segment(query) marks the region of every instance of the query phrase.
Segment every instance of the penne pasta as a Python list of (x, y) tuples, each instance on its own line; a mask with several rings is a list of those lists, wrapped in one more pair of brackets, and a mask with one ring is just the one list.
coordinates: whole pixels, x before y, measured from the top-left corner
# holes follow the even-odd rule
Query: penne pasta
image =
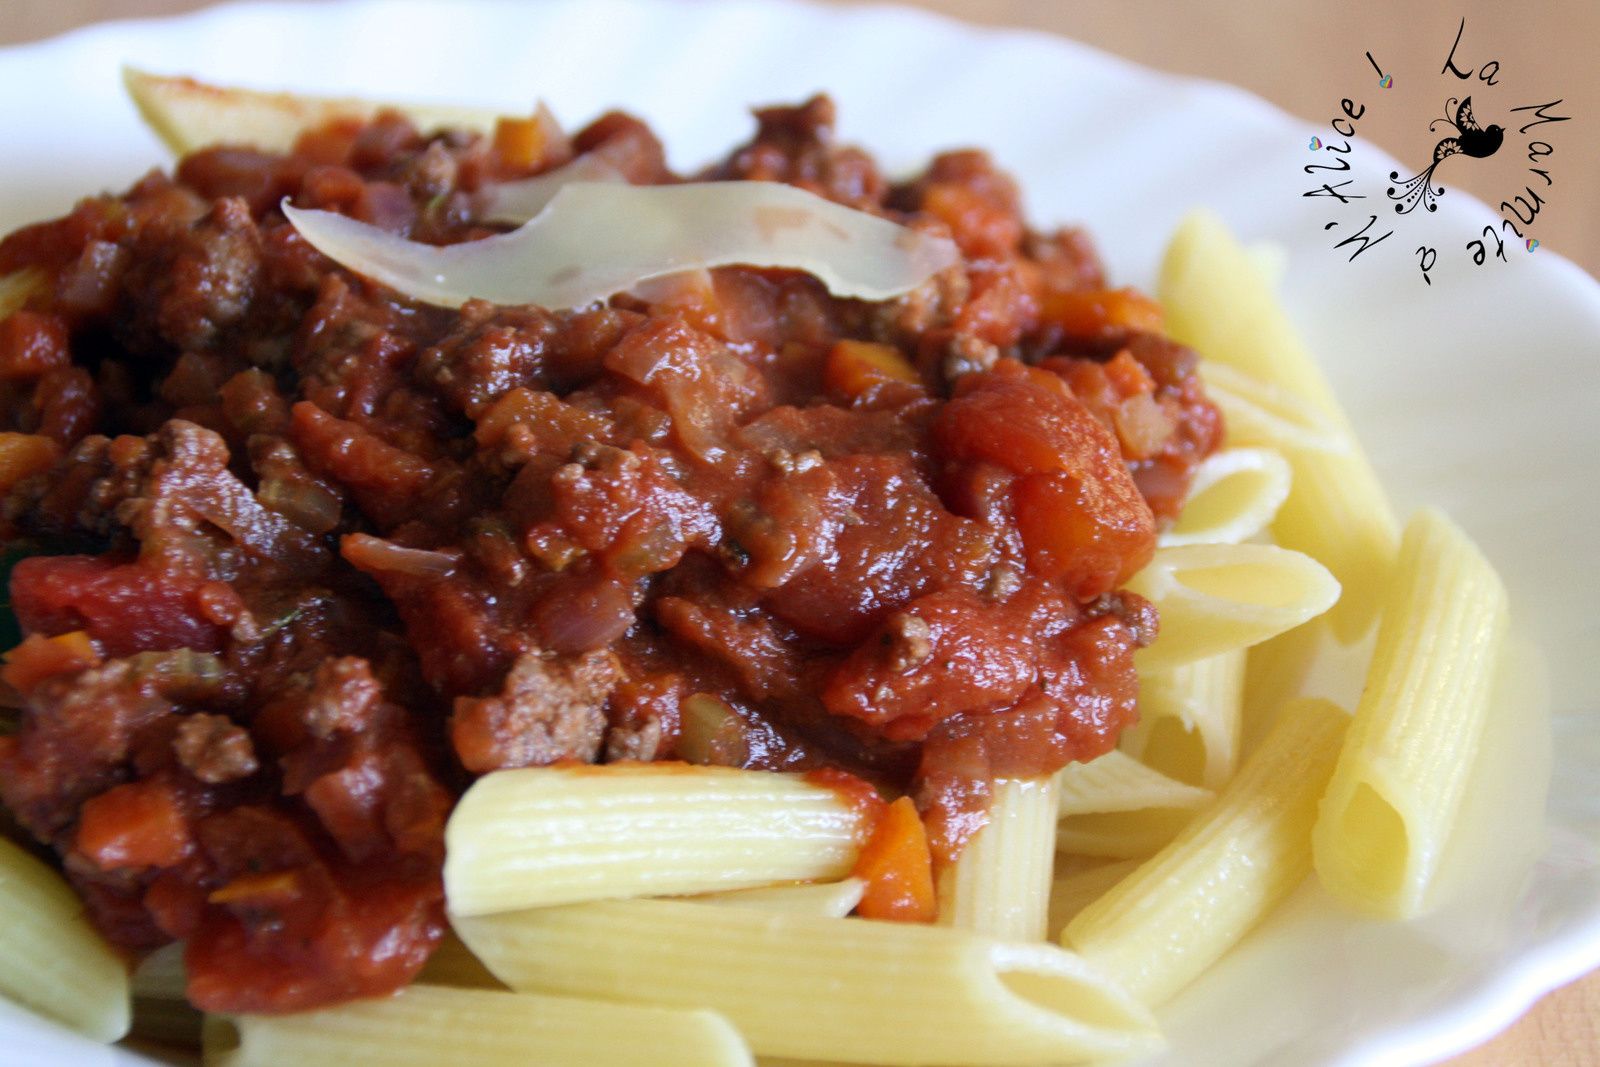
[(1165, 670), (1148, 671), (1140, 680), (1139, 721), (1122, 734), (1120, 749), (1172, 779), (1211, 789), (1220, 788), (1233, 774), (1238, 761), (1246, 652), (1242, 648)]
[(127, 966), (90, 926), (78, 899), (61, 876), (16, 844), (0, 838), (0, 910), (6, 918), (0, 925), (0, 993), (97, 1041), (112, 1042), (126, 1035), (130, 1027), (130, 986)]
[(1293, 488), (1272, 529), (1281, 546), (1306, 553), (1326, 565), (1347, 591), (1330, 618), (1340, 638), (1351, 641), (1369, 628), (1398, 546), (1398, 521), (1331, 388), (1266, 281), (1251, 266), (1249, 256), (1215, 216), (1197, 211), (1181, 223), (1164, 256), (1158, 289), (1171, 335), (1197, 349), (1211, 370), (1224, 365), (1311, 406), (1339, 431), (1345, 446), (1336, 452), (1297, 450), (1288, 452), (1294, 475)]
[(1008, 943), (937, 926), (773, 914), (678, 901), (632, 900), (542, 909), (466, 919), (460, 924), (464, 940), (512, 987), (684, 1007), (703, 1006), (724, 1014), (762, 1055), (884, 1064), (1041, 1064), (1146, 1052), (1158, 1044), (1148, 1012), (1069, 953), (1047, 944)]
[(1128, 582), (1128, 588), (1152, 601), (1160, 612), (1161, 630), (1155, 642), (1135, 657), (1141, 672), (1175, 666), (1260, 643), (1325, 612), (1340, 597), (1340, 586), (1327, 569), (1311, 557), (1268, 544), (1208, 545), (1159, 548), (1150, 563)]
[(1036, 780), (1013, 779), (996, 782), (986, 825), (970, 838), (955, 861), (941, 870), (937, 885), (939, 906), (938, 923), (1009, 940), (1038, 941), (1045, 936), (1052, 871), (1056, 848), (1058, 778), (1054, 776)]
[(1212, 806), (1201, 813), (1176, 839), (1073, 918), (1061, 935), (1062, 943), (1081, 953), (1093, 966), (1150, 1005), (1160, 1004), (1217, 960), (1304, 879), (1311, 867), (1310, 837), (1317, 804), (1334, 766), (1347, 720), (1342, 711), (1328, 701), (1304, 700), (1285, 712), (1284, 720)]
[(768, 885), (775, 882), (841, 878), (849, 873), (867, 827), (865, 812), (835, 790), (798, 775), (663, 763), (527, 769), (498, 772), (481, 777), (461, 799), (447, 825), (444, 877), (451, 910), (460, 916), (587, 900), (694, 893)]
[(744, 1042), (726, 1020), (709, 1011), (672, 1009), (562, 997), (417, 985), (387, 997), (358, 1001), (325, 1010), (278, 1016), (207, 1017), (204, 1035), (206, 1067), (281, 1067), (285, 1064), (337, 1064), (341, 1067), (434, 1067), (446, 1063), (469, 1063), (481, 1067), (539, 1064), (545, 1067), (630, 1067), (742, 1067), (752, 1062)]
[(1184, 509), (1176, 523), (1158, 538), (1162, 546), (1201, 543), (1239, 543), (1254, 538), (1267, 528), (1290, 491), (1291, 476), (1288, 462), (1274, 450), (1258, 448), (1232, 448), (1209, 457), (1195, 471)]
[(1507, 621), (1507, 596), (1499, 577), (1463, 532), (1441, 513), (1427, 508), (1415, 515), (1406, 528), (1394, 584), (1386, 599), (1366, 684), (1316, 828), (1316, 865), (1320, 881), (1337, 897), (1363, 909), (1393, 918), (1409, 918), (1426, 910), (1430, 886), (1455, 819), (1486, 721), (1490, 692)]
[(1051, 937), (1058, 937), (1068, 922), (1092, 902), (1098, 899), (1140, 866), (1140, 858), (1099, 862), (1078, 862), (1069, 866), (1065, 864), (1059, 865), (1052, 885), (1048, 916), (1048, 928)]
[(1173, 839), (1196, 816), (1195, 808), (1150, 808), (1137, 810), (1069, 816), (1057, 823), (1056, 848), (1063, 854), (1079, 856), (1122, 859), (1136, 859), (1148, 857)]
[(1114, 749), (1091, 761), (1069, 764), (1058, 773), (1058, 814), (1063, 819), (1090, 814), (1131, 811), (1150, 808), (1178, 808), (1192, 810), (1211, 800), (1214, 794), (1209, 790), (1179, 781), (1147, 766), (1125, 752)]
[(350, 98), (336, 98), (203, 85), (189, 78), (161, 76), (124, 66), (123, 77), (126, 90), (144, 120), (175, 156), (216, 144), (247, 145), (263, 151), (289, 152), (302, 132), (336, 120), (368, 121), (383, 109), (398, 109), (424, 132), (452, 127), (486, 132), (493, 130), (500, 114), (490, 110), (427, 104), (397, 104)]
[(748, 908), (779, 913), (842, 918), (849, 915), (861, 901), (866, 886), (862, 879), (853, 877), (831, 882), (762, 887), (708, 894), (691, 898), (696, 902), (710, 905)]
[(420, 983), (474, 989), (502, 989), (506, 988), (471, 952), (453, 930), (447, 932), (430, 956), (416, 980)]
[(173, 942), (156, 950), (141, 960), (131, 976), (132, 1012), (131, 1035), (137, 1039), (184, 1047), (197, 1047), (200, 1041), (203, 1015), (186, 1001), (186, 973), (183, 961), (184, 944)]
[(1352, 441), (1336, 421), (1305, 399), (1279, 386), (1260, 381), (1224, 362), (1205, 360), (1201, 364), (1201, 373), (1206, 383), (1207, 394), (1224, 414), (1227, 444), (1231, 447), (1261, 446), (1286, 454), (1305, 452), (1340, 454), (1350, 451)]

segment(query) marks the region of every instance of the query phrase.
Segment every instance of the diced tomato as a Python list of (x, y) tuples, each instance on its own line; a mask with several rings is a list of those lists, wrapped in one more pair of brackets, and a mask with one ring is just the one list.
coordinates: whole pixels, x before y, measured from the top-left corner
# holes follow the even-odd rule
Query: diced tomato
[(84, 629), (110, 657), (124, 656), (143, 651), (185, 648), (214, 651), (221, 647), (225, 631), (205, 616), (200, 594), (205, 582), (199, 577), (160, 572), (137, 562), (119, 563), (105, 558), (82, 556), (41, 556), (20, 560), (11, 573), (12, 607), (22, 627), (30, 633), (57, 634)]
[(866, 882), (862, 900), (856, 912), (864, 918), (906, 922), (931, 922), (937, 915), (937, 902), (933, 884), (931, 855), (923, 822), (910, 797), (901, 797), (889, 806), (858, 858), (852, 873)]
[(70, 357), (66, 324), (60, 316), (19, 309), (0, 321), (0, 379), (11, 381), (32, 381), (48, 371), (66, 365)]

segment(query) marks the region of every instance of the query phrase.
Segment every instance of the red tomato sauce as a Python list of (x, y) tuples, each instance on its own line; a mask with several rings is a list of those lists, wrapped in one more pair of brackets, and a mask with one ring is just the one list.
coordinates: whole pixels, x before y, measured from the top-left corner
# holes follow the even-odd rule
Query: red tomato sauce
[(1132, 654), (1156, 633), (1152, 607), (1117, 588), (1144, 563), (1222, 428), (1186, 350), (1161, 334), (1160, 309), (1136, 292), (1110, 289), (1083, 233), (1029, 228), (1013, 182), (980, 152), (946, 153), (909, 182), (891, 183), (863, 151), (834, 143), (829, 101), (758, 111), (758, 134), (697, 178), (789, 181), (856, 208), (955, 237), (967, 262), (884, 304), (838, 299), (801, 272), (722, 268), (579, 309), (423, 306), (341, 269), (311, 249), (281, 215), (280, 200), (339, 211), (424, 242), (457, 242), (493, 233), (475, 215), (484, 188), (598, 151), (637, 182), (673, 182), (653, 133), (615, 113), (566, 138), (423, 136), (398, 115), (310, 132), (289, 155), (216, 147), (0, 241), (0, 273), (35, 267), (47, 282), (0, 330), (2, 534), (46, 551), (14, 568), (10, 600), (26, 634), (3, 675), (21, 691), (21, 728), (0, 741), (0, 797), (24, 829), (55, 850), (100, 929), (131, 953), (186, 940), (191, 1000), (213, 1012), (287, 1012), (396, 989), (415, 975), (442, 934), (442, 830), (453, 800), (475, 775), (510, 766), (674, 759), (851, 775), (887, 796), (911, 796), (929, 832), (886, 837), (884, 854), (950, 860), (982, 820), (993, 779), (1044, 774), (1105, 752), (1136, 713)]

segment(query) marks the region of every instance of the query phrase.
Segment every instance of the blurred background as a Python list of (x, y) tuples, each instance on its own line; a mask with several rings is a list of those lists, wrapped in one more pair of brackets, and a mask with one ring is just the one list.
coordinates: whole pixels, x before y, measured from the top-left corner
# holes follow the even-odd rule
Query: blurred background
[[(1571, 118), (1540, 127), (1554, 151), (1541, 161), (1529, 162), (1520, 137), (1490, 158), (1459, 160), (1442, 169), (1439, 178), (1449, 189), (1464, 189), (1495, 207), (1531, 182), (1545, 202), (1528, 233), (1593, 274), (1600, 274), (1600, 151), (1593, 141), (1600, 109), (1600, 0), (1571, 0), (1510, 4), (1495, 0), (1267, 3), (1262, 0), (1192, 0), (1183, 4), (1135, 0), (902, 0), (907, 4), (979, 24), (1036, 29), (1061, 34), (1158, 70), (1231, 82), (1304, 119), (1306, 137), (1333, 138), (1329, 124), (1346, 96), (1369, 109), (1357, 125), (1357, 140), (1383, 148), (1414, 174), (1431, 161), (1434, 143), (1454, 132), (1441, 124), (1430, 134), (1428, 124), (1446, 114), (1446, 97), (1472, 97), (1479, 123), (1517, 127), (1509, 108), (1560, 102), (1547, 113)], [(1593, 1067), (1600, 1064), (1600, 972), (1546, 997), (1509, 1031), (1480, 1049), (1449, 1062), (1452, 1067)], [(209, 5), (200, 0), (0, 0), (0, 46), (36, 40), (105, 19), (172, 15)], [(1549, 182), (1528, 172), (1531, 165), (1549, 171)], [(1443, 70), (1451, 58), (1464, 79)], [(1379, 70), (1394, 80), (1381, 88)], [(861, 0), (818, 0), (843, 5)]]

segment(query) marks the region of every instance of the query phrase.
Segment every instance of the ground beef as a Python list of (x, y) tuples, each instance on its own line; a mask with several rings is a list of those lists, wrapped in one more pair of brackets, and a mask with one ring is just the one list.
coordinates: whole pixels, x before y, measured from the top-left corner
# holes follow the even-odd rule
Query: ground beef
[(1082, 231), (1030, 229), (1014, 181), (979, 151), (947, 152), (907, 181), (890, 181), (864, 151), (835, 141), (831, 101), (759, 110), (757, 134), (700, 177), (784, 181), (957, 242), (966, 262), (883, 304), (836, 298), (802, 272), (727, 267), (664, 279), (581, 309), (423, 306), (336, 266), (305, 243), (277, 206), (286, 197), (439, 245), (497, 232), (475, 214), (485, 188), (594, 152), (637, 183), (677, 182), (652, 131), (618, 112), (530, 154), (511, 137), (421, 133), (396, 113), (307, 132), (290, 154), (218, 146), (0, 241), (0, 274), (31, 268), (40, 282), (24, 309), (0, 323), (0, 429), (27, 435), (0, 486), (0, 534), (33, 554), (11, 571), (11, 602), (27, 636), (2, 671), (23, 704), (15, 734), (0, 738), (0, 798), (22, 828), (56, 852), (99, 928), (128, 950), (186, 940), (191, 1000), (213, 1012), (290, 1011), (393, 990), (413, 978), (443, 932), (443, 827), (454, 798), (480, 772), (564, 761), (693, 759), (758, 768), (837, 768), (918, 800), (942, 863), (980, 821), (992, 778), (1043, 774), (1107, 750), (1134, 713), (1133, 652), (1155, 636), (1154, 610), (1117, 587), (1144, 561), (1222, 428), (1186, 350), (1161, 334), (1159, 310), (1138, 294), (1111, 289)]

